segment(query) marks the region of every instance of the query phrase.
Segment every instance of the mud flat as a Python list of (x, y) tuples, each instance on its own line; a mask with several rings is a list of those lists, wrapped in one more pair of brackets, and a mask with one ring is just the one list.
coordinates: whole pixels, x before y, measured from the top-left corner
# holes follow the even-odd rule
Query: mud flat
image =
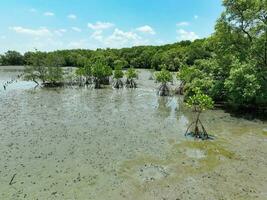
[[(193, 115), (184, 108), (180, 97), (169, 97), (163, 98), (156, 96), (156, 84), (150, 79), (151, 73), (142, 69), (138, 82), (139, 88), (134, 90), (114, 90), (110, 88), (99, 90), (80, 88), (44, 89), (33, 89), (35, 84), (19, 80), (6, 90), (0, 89), (0, 200), (19, 199), (37, 199), (41, 200), (54, 199), (113, 199), (180, 200), (194, 199), (207, 200), (247, 200), (256, 199), (263, 200), (267, 199), (267, 123), (259, 120), (249, 120), (233, 117), (221, 110), (209, 111), (203, 115), (203, 121), (207, 126), (208, 131), (217, 138), (213, 141), (196, 141), (184, 137), (185, 130)], [(0, 83), (10, 79), (20, 73), (16, 68), (0, 67)], [(10, 185), (10, 180), (16, 175)]]

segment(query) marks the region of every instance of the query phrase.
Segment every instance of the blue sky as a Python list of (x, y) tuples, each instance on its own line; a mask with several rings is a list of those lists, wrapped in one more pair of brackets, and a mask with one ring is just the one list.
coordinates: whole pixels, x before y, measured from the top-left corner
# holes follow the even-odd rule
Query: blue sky
[(22, 52), (36, 49), (44, 51), (49, 51), (59, 49), (87, 48), (89, 49), (104, 48), (108, 47), (113, 48), (117, 48), (141, 45), (158, 45), (175, 42), (188, 39), (189, 40), (206, 37), (213, 33), (216, 21), (223, 9), (220, 0), (9, 0), (7, 1), (0, 1), (0, 16), (2, 20), (0, 22), (0, 53), (10, 50), (16, 50)]

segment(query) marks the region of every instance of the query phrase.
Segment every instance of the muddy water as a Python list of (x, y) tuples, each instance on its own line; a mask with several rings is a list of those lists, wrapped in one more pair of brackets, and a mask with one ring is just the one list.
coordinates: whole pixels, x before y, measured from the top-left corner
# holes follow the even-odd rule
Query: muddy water
[[(9, 86), (5, 92), (0, 84), (0, 200), (1, 199), (45, 199), (77, 199), (81, 200), (94, 199), (148, 199), (168, 199), (172, 200), (181, 199), (209, 199), (213, 200), (236, 199), (267, 199), (267, 123), (259, 120), (250, 121), (233, 117), (221, 110), (214, 110), (203, 114), (202, 118), (209, 132), (215, 136), (216, 140), (207, 142), (197, 141), (184, 137), (184, 133), (193, 116), (183, 105), (180, 97), (161, 98), (156, 95), (156, 84), (150, 78), (151, 72), (142, 70), (138, 82), (139, 88), (135, 90), (113, 90), (109, 88), (98, 90), (83, 88), (46, 89), (34, 88), (35, 83), (18, 81)], [(11, 79), (21, 72), (15, 68), (3, 67), (0, 70), (0, 83)], [(16, 174), (11, 184), (9, 183), (14, 174)]]

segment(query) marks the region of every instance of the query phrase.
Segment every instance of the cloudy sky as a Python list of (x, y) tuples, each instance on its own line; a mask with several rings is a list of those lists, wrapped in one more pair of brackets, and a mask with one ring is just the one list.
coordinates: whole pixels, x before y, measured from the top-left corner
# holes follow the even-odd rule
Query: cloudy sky
[(214, 27), (216, 20), (222, 11), (221, 0), (11, 0), (0, 2), (0, 53), (10, 50), (16, 50), (21, 52), (30, 51), (36, 49), (44, 51), (49, 51), (59, 49), (87, 48), (89, 49), (104, 48), (108, 47), (113, 48), (117, 48), (141, 45), (159, 45), (184, 40), (192, 40), (208, 36), (214, 31)]

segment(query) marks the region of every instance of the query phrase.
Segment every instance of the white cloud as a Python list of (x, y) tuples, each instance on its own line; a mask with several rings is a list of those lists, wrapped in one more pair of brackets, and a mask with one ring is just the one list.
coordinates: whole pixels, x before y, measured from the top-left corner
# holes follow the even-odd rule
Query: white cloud
[(53, 32), (55, 33), (55, 34), (61, 37), (62, 36), (64, 36), (62, 35), (68, 31), (65, 29), (60, 29)]
[(101, 42), (105, 42), (103, 40), (103, 34), (102, 36), (103, 31), (102, 30), (98, 30), (94, 32), (91, 36), (92, 39), (97, 40)]
[(71, 27), (72, 30), (77, 32), (81, 32), (82, 30), (80, 28), (76, 27)]
[(67, 17), (70, 19), (74, 19), (73, 20), (77, 19), (77, 16), (73, 14), (69, 14)]
[(24, 28), (20, 26), (15, 26), (17, 27), (10, 27), (10, 29), (16, 32), (16, 33), (28, 35), (32, 36), (36, 36), (40, 37), (43, 36), (51, 36), (53, 35), (51, 31), (44, 27), (38, 28), (39, 29), (34, 29)]
[(175, 25), (179, 26), (189, 26), (189, 22), (185, 22), (184, 20), (184, 22), (180, 22)]
[(153, 28), (147, 25), (141, 27), (138, 27), (136, 30), (140, 32), (149, 34), (153, 35), (157, 34), (156, 33)]
[(55, 15), (53, 12), (46, 12), (45, 11), (44, 16), (50, 16), (51, 17)]
[(111, 36), (109, 36), (108, 40), (113, 41), (118, 41), (133, 40), (137, 40), (141, 38), (135, 33), (131, 32), (125, 32), (121, 30), (116, 28)]
[(121, 30), (117, 28), (116, 28), (111, 35), (105, 35), (103, 31), (104, 30), (96, 30), (91, 36), (92, 42), (91, 40), (90, 45), (93, 45), (99, 48), (101, 47), (103, 48), (107, 48), (107, 47), (111, 48), (115, 48), (128, 47), (132, 46), (143, 45), (148, 44), (148, 41), (144, 39), (136, 33), (131, 31), (127, 32)]
[(125, 32), (121, 30), (116, 28), (112, 34), (113, 35), (108, 36), (105, 41), (105, 45), (117, 48), (119, 47), (134, 46), (138, 45), (145, 44), (148, 42), (144, 40), (139, 35), (133, 32)]
[(180, 30), (177, 30), (178, 37), (176, 38), (179, 40), (188, 40), (193, 41), (197, 39), (199, 39), (199, 37), (196, 33), (191, 31), (187, 31), (183, 29), (178, 29)]
[(101, 21), (94, 23), (96, 24), (88, 23), (88, 27), (92, 29), (93, 30), (101, 30), (108, 29), (114, 27), (114, 24), (113, 24), (109, 22), (99, 22)]
[(198, 19), (200, 17), (198, 15), (194, 15), (194, 19)]

